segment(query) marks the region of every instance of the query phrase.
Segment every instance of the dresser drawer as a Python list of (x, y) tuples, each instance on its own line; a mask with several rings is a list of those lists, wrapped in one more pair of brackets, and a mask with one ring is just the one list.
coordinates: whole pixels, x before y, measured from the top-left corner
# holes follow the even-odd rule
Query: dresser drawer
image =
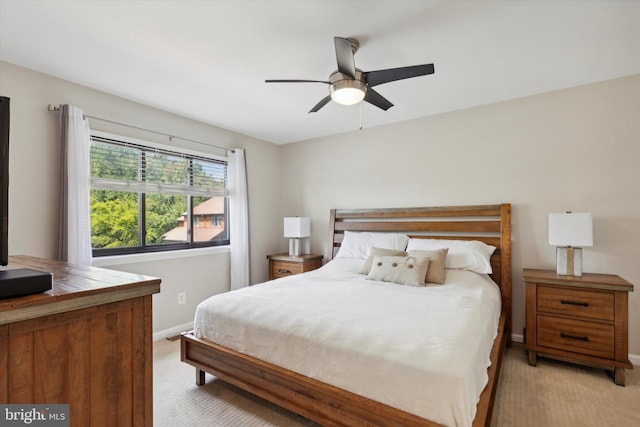
[(270, 277), (274, 279), (288, 276), (305, 272), (304, 271), (304, 265), (301, 263), (281, 261), (271, 261), (271, 266)]
[(563, 287), (557, 287), (545, 286), (539, 285), (537, 292), (537, 307), (539, 312), (559, 314), (568, 316), (602, 320), (613, 321), (615, 317), (614, 293), (605, 291), (596, 291)]
[(614, 326), (600, 323), (542, 315), (537, 315), (537, 345), (541, 346), (561, 349), (573, 352), (611, 359), (615, 358), (614, 347)]

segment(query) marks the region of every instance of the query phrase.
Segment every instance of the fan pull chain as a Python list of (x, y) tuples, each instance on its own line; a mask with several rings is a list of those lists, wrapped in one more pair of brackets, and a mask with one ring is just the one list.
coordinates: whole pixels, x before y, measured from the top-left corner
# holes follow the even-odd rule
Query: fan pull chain
[(360, 124), (359, 126), (359, 130), (363, 130), (363, 123), (362, 116), (363, 118), (362, 109), (362, 102), (360, 102), (359, 105), (359, 120)]

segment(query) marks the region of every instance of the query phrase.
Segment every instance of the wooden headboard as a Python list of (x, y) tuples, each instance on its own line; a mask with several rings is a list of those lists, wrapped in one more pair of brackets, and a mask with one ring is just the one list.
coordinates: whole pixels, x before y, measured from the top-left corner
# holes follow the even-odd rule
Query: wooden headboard
[(511, 331), (511, 204), (506, 204), (491, 205), (401, 208), (375, 209), (332, 209), (330, 213), (330, 235), (331, 249), (328, 255), (329, 260), (333, 259), (342, 241), (345, 231), (398, 232), (406, 234), (413, 238), (422, 238), (476, 240), (482, 241), (497, 248), (491, 259), (493, 273), (491, 277), (500, 286), (502, 297), (502, 308), (506, 315), (506, 325), (507, 339), (510, 343)]

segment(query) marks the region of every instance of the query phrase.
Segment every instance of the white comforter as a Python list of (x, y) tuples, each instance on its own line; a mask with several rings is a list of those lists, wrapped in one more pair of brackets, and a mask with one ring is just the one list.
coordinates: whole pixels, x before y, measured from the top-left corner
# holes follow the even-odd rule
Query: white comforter
[(487, 368), (490, 364), (490, 351), (496, 334), (500, 311), (500, 293), (496, 284), (487, 276), (460, 270), (447, 270), (445, 285), (414, 287), (367, 280), (365, 275), (356, 274), (364, 260), (348, 259), (335, 259), (320, 269), (300, 275), (292, 276), (209, 298), (198, 306), (195, 318), (195, 335), (299, 373), (448, 426), (470, 426), (475, 416), (479, 395), (487, 383)]

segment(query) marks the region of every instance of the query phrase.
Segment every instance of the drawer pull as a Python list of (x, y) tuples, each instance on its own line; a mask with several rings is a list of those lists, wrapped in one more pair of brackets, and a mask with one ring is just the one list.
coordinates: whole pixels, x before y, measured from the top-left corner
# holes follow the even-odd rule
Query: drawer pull
[(293, 273), (289, 270), (283, 269), (278, 269), (278, 273), (283, 274), (291, 274)]
[(560, 334), (562, 338), (577, 340), (581, 341), (588, 342), (589, 340), (587, 336), (579, 336), (568, 334), (562, 333)]
[(580, 306), (585, 307), (589, 307), (589, 303), (584, 302), (580, 302), (565, 300), (560, 300), (561, 304), (570, 305)]

